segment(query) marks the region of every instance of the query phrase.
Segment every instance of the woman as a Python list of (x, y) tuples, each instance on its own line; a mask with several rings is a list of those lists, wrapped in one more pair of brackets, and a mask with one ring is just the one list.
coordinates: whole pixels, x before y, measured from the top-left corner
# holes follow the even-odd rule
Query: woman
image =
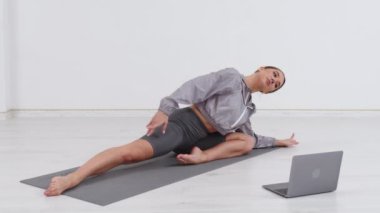
[[(186, 82), (172, 94), (162, 99), (158, 110), (147, 126), (147, 134), (139, 139), (125, 145), (108, 149), (96, 155), (75, 171), (65, 176), (54, 177), (45, 193), (46, 196), (60, 195), (64, 191), (77, 185), (89, 176), (101, 174), (118, 165), (137, 162), (163, 155), (172, 151), (178, 153), (177, 160), (183, 164), (197, 164), (219, 159), (233, 157), (246, 154), (254, 148), (281, 146), (288, 147), (299, 143), (294, 139), (294, 133), (289, 139), (279, 140), (271, 137), (261, 136), (254, 133), (251, 128), (250, 117), (255, 111), (255, 106), (251, 101), (251, 93), (258, 92), (267, 94), (279, 90), (285, 83), (284, 73), (276, 67), (265, 66), (248, 76), (241, 75), (235, 68), (228, 68), (192, 79)], [(179, 109), (179, 103), (193, 106)]]

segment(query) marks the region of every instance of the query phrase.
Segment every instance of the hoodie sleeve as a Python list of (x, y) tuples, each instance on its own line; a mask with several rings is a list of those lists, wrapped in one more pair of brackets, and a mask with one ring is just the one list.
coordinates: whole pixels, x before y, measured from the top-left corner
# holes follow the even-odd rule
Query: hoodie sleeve
[(179, 108), (179, 104), (189, 104), (198, 103), (203, 101), (216, 94), (225, 93), (237, 89), (239, 85), (240, 81), (235, 80), (240, 76), (236, 74), (239, 72), (233, 68), (226, 68), (221, 70), (197, 77), (186, 82), (182, 86), (176, 90), (169, 96), (165, 97), (160, 101), (159, 110), (169, 116), (171, 114), (177, 109)]
[(253, 148), (257, 148), (274, 147), (275, 145), (275, 138), (266, 136), (259, 135), (254, 133), (252, 129), (250, 120), (249, 120), (236, 130), (238, 131), (236, 132), (242, 132), (251, 136), (255, 137), (256, 141), (255, 147)]

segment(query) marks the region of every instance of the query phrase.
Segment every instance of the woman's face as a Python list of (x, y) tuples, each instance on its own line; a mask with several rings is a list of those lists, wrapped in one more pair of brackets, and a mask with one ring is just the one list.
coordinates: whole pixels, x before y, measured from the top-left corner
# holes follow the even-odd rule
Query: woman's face
[(280, 71), (276, 69), (269, 68), (265, 68), (261, 67), (259, 70), (262, 87), (262, 92), (264, 93), (268, 93), (273, 91), (280, 87), (284, 82), (285, 77), (284, 76), (283, 72)]

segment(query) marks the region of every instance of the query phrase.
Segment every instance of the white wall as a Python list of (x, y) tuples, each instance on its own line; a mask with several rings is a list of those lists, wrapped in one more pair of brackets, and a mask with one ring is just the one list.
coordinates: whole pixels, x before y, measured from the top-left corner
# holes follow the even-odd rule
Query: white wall
[(4, 95), (5, 89), (5, 81), (4, 76), (5, 78), (4, 56), (5, 54), (4, 51), (4, 13), (3, 9), (4, 9), (3, 1), (1, 0), (0, 1), (0, 112), (6, 111), (7, 110), (5, 106), (5, 93)]
[(169, 0), (16, 0), (9, 3), (12, 39), (10, 89), (10, 109), (156, 109), (161, 98), (171, 93), (185, 81), (196, 76), (227, 67), (234, 67), (247, 75), (261, 65), (276, 65), (287, 73), (287, 83), (282, 91), (271, 95), (254, 95), (258, 108), (285, 109), (380, 109), (379, 86), (380, 73), (378, 60), (380, 51), (380, 12), (380, 0), (337, 0), (333, 1), (273, 0), (189, 0), (185, 1)]
[(8, 28), (7, 21), (7, 13), (5, 9), (7, 6), (6, 2), (4, 0), (0, 0), (0, 112), (5, 112), (8, 110), (9, 98), (9, 91), (10, 87), (9, 82), (9, 65), (8, 61), (9, 61), (8, 49), (9, 41), (8, 43), (7, 28)]

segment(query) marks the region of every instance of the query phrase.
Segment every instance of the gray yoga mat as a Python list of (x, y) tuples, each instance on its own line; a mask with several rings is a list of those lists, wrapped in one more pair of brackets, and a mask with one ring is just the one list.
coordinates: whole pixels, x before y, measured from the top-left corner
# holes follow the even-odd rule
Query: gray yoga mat
[[(172, 152), (166, 155), (153, 159), (133, 164), (119, 166), (101, 175), (88, 178), (76, 187), (69, 190), (64, 193), (65, 195), (103, 206), (134, 196), (166, 185), (214, 170), (237, 162), (257, 156), (277, 149), (279, 148), (267, 148), (263, 149), (255, 149), (247, 155), (214, 161), (202, 164), (194, 165), (180, 165), (175, 158), (176, 154)], [(78, 167), (20, 181), (23, 183), (44, 189), (48, 187), (51, 178), (58, 175), (65, 175), (75, 170)]]

